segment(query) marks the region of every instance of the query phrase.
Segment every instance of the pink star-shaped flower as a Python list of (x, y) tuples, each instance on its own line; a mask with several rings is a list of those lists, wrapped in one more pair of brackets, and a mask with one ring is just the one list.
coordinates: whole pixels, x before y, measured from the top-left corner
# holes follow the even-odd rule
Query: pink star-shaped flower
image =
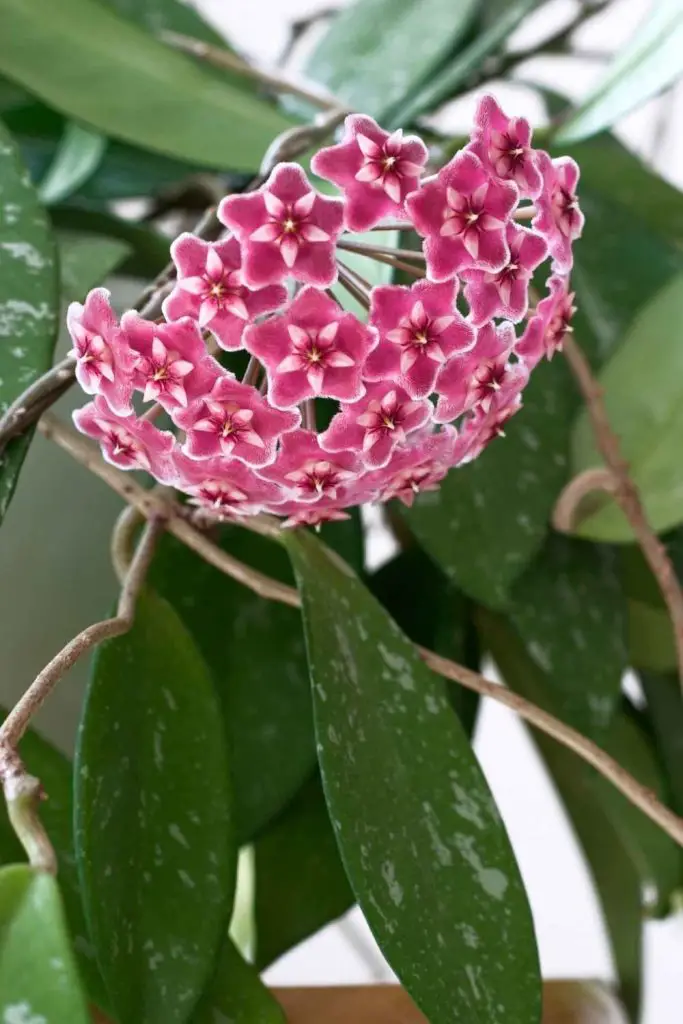
[(99, 441), (105, 460), (123, 470), (143, 470), (149, 472), (161, 483), (172, 485), (176, 483), (177, 477), (173, 455), (176, 444), (173, 434), (160, 430), (151, 423), (132, 414), (122, 415), (114, 413), (102, 396), (97, 396), (94, 401), (73, 412), (74, 423), (81, 432)]
[(435, 281), (445, 281), (464, 268), (482, 269), (493, 273), (500, 271), (508, 260), (509, 252), (505, 237), (505, 228), (518, 197), (517, 187), (510, 182), (492, 179), (479, 158), (472, 151), (461, 151), (436, 176), (406, 198), (406, 208), (418, 233), (425, 238), (424, 249), (429, 277)]
[(383, 286), (373, 288), (369, 321), (379, 332), (380, 344), (369, 356), (364, 369), (364, 376), (370, 381), (381, 380), (399, 384), (414, 399), (424, 398), (432, 391), (440, 366), (455, 352), (464, 351), (474, 344), (476, 334), (455, 307), (456, 282), (452, 279), (442, 283), (419, 281), (410, 288), (402, 286)]
[(262, 476), (288, 489), (291, 500), (307, 503), (328, 500), (338, 503), (343, 489), (354, 477), (360, 465), (358, 457), (354, 452), (340, 452), (332, 455), (322, 449), (318, 437), (313, 431), (301, 429), (285, 434), (282, 439), (280, 451), (275, 463), (261, 471)]
[(507, 118), (492, 95), (486, 95), (480, 100), (475, 117), (475, 125), (471, 148), (496, 177), (515, 181), (523, 198), (534, 198), (539, 195), (543, 184), (535, 153), (531, 147), (531, 127), (525, 118)]
[(345, 122), (343, 139), (340, 144), (320, 150), (311, 161), (312, 170), (320, 176), (338, 185), (344, 193), (346, 226), (352, 231), (366, 231), (388, 216), (404, 217), (405, 213), (403, 204), (407, 195), (418, 187), (420, 175), (428, 156), (426, 147), (417, 136), (403, 137), (401, 129), (389, 135), (372, 118), (362, 115), (350, 115)]
[(275, 513), (289, 517), (281, 524), (283, 529), (290, 529), (302, 526), (318, 528), (325, 523), (330, 522), (344, 521), (350, 518), (348, 514), (333, 504), (326, 505), (322, 502), (315, 505), (307, 505), (300, 502), (288, 502), (279, 507), (272, 509)]
[(455, 449), (456, 464), (461, 465), (472, 461), (480, 455), (490, 442), (499, 437), (504, 437), (506, 424), (522, 408), (521, 390), (523, 384), (518, 388), (509, 388), (504, 395), (497, 396), (495, 401), (486, 411), (480, 408), (476, 409), (472, 415), (467, 417), (461, 429)]
[(136, 311), (129, 311), (122, 316), (121, 328), (132, 350), (137, 356), (134, 377), (135, 387), (143, 393), (143, 402), (156, 401), (169, 412), (187, 406), (189, 402), (210, 389), (217, 378), (225, 372), (207, 352), (200, 330), (195, 321), (185, 318), (176, 322), (157, 324), (144, 319)]
[(175, 418), (177, 425), (187, 433), (184, 450), (193, 459), (204, 459), (216, 456), (232, 456), (250, 465), (261, 466), (271, 463), (276, 458), (277, 442), (283, 433), (294, 429), (300, 424), (300, 414), (295, 411), (284, 412), (273, 408), (254, 387), (241, 383), (230, 376), (223, 376), (217, 380), (210, 392), (192, 404), (188, 409), (178, 413)]
[(83, 390), (90, 395), (100, 394), (107, 398), (110, 408), (123, 415), (131, 411), (131, 399), (133, 391), (132, 370), (135, 360), (123, 335), (120, 330), (118, 320), (111, 307), (109, 290), (98, 288), (89, 292), (84, 304), (74, 302), (69, 305), (67, 313), (67, 326), (74, 345), (71, 353), (76, 359), (75, 375)]
[(242, 335), (246, 325), (262, 314), (280, 308), (287, 300), (287, 291), (282, 285), (272, 285), (254, 290), (247, 288), (242, 279), (240, 246), (235, 238), (213, 243), (207, 242), (189, 233), (184, 233), (177, 238), (171, 247), (171, 255), (177, 269), (177, 284), (163, 304), (163, 311), (167, 320), (174, 321), (186, 316), (195, 319), (201, 328), (208, 327), (216, 338), (221, 347), (229, 352), (242, 348)]
[(504, 267), (496, 273), (471, 269), (462, 271), (462, 278), (465, 282), (464, 295), (471, 309), (470, 320), (476, 327), (495, 317), (504, 317), (514, 322), (522, 320), (528, 308), (528, 289), (534, 271), (546, 257), (548, 251), (546, 242), (539, 234), (510, 222), (505, 230), (510, 254)]
[(361, 370), (368, 354), (377, 343), (376, 332), (349, 313), (344, 312), (334, 300), (312, 287), (304, 287), (283, 314), (247, 329), (244, 338), (245, 347), (264, 364), (268, 372), (269, 385), (268, 396), (273, 405), (282, 409), (292, 408), (307, 398), (321, 396), (353, 402), (362, 396)]
[(554, 274), (548, 281), (549, 294), (538, 303), (534, 316), (530, 318), (526, 330), (515, 346), (515, 351), (531, 370), (544, 355), (550, 360), (556, 351), (561, 350), (565, 336), (573, 331), (571, 320), (576, 310), (574, 303), (574, 293), (569, 291), (569, 279)]
[(476, 344), (469, 353), (451, 358), (440, 371), (436, 384), (439, 397), (434, 418), (437, 423), (449, 423), (464, 413), (477, 407), (488, 409), (494, 397), (509, 386), (516, 387), (519, 379), (525, 372), (521, 365), (509, 362), (515, 343), (514, 326), (506, 322), (497, 327), (488, 322), (478, 331)]
[(457, 434), (454, 428), (447, 427), (437, 433), (425, 433), (414, 437), (409, 444), (396, 449), (386, 466), (366, 476), (365, 485), (374, 487), (379, 501), (384, 502), (397, 498), (410, 507), (416, 495), (422, 491), (435, 490), (452, 464), (454, 447)]
[(320, 437), (320, 444), (325, 451), (334, 452), (349, 450), (359, 452), (365, 465), (371, 468), (377, 468), (387, 464), (396, 446), (405, 442), (407, 436), (424, 425), (432, 414), (433, 408), (428, 400), (414, 401), (403, 388), (392, 386), (385, 381), (368, 384), (364, 397), (357, 402), (342, 406), (341, 411), (334, 416), (328, 428)]
[(303, 170), (296, 164), (284, 163), (278, 165), (264, 185), (253, 193), (227, 196), (220, 204), (218, 214), (222, 222), (234, 232), (241, 246), (243, 280), (251, 289), (280, 282), (289, 275), (298, 280), (324, 288), (333, 284), (337, 277), (335, 254), (336, 240), (343, 228), (344, 210), (343, 199), (325, 197), (312, 188)]
[(553, 269), (562, 275), (568, 273), (573, 265), (572, 242), (581, 235), (585, 218), (580, 209), (576, 193), (579, 179), (579, 167), (573, 159), (566, 157), (551, 160), (547, 153), (540, 151), (538, 155), (539, 164), (543, 178), (543, 188), (536, 201), (538, 212), (531, 225), (547, 239), (549, 251), (554, 260)]
[(263, 511), (265, 507), (275, 506), (285, 500), (286, 494), (278, 485), (264, 480), (243, 462), (235, 458), (216, 457), (197, 461), (180, 454), (176, 458), (179, 486), (190, 495), (193, 503), (221, 519), (255, 515)]

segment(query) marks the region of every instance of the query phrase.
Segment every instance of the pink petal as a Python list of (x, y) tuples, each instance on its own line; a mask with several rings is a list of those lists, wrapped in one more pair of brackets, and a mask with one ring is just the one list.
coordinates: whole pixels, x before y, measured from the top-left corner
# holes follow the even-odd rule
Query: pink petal
[[(286, 207), (282, 200), (272, 192), (266, 190), (262, 193), (265, 206), (267, 211), (272, 217), (280, 219), (284, 218), (286, 211)], [(252, 239), (256, 240), (254, 237), (252, 234)]]
[(301, 228), (301, 236), (308, 242), (314, 243), (321, 242), (325, 242), (330, 240), (330, 235), (326, 232), (317, 226), (312, 224), (304, 224)]
[(397, 175), (391, 173), (387, 173), (384, 179), (383, 186), (384, 190), (395, 203), (400, 203), (401, 199), (401, 187), (400, 180)]
[(401, 374), (406, 374), (411, 369), (418, 359), (418, 352), (414, 349), (407, 349), (401, 354), (400, 365)]
[(296, 262), (299, 251), (299, 244), (296, 238), (290, 235), (285, 235), (280, 242), (280, 253), (285, 264), (290, 270)]
[(294, 354), (288, 356), (278, 364), (276, 369), (278, 373), (289, 373), (304, 369), (304, 364), (300, 356)]
[(222, 278), (224, 269), (222, 261), (220, 257), (214, 248), (209, 248), (207, 252), (206, 265), (206, 269), (209, 276), (212, 280), (219, 280)]
[(198, 315), (198, 323), (200, 327), (205, 327), (212, 321), (218, 312), (218, 303), (215, 297), (211, 297), (206, 299), (201, 303)]
[(294, 204), (293, 209), (297, 215), (303, 217), (307, 216), (312, 212), (316, 197), (316, 193), (312, 190), (311, 190), (298, 199)]
[(187, 396), (184, 388), (180, 383), (168, 385), (168, 394), (181, 405), (185, 407), (187, 406)]
[(381, 166), (377, 163), (371, 162), (364, 164), (356, 174), (354, 179), (360, 182), (373, 182), (380, 178), (382, 174)]
[(225, 309), (240, 319), (247, 321), (249, 318), (249, 313), (246, 305), (243, 299), (236, 295), (231, 296), (227, 296), (224, 301)]
[(207, 283), (203, 277), (188, 277), (178, 279), (178, 285), (182, 290), (194, 295), (198, 295), (204, 292), (207, 287)]
[(324, 372), (321, 366), (313, 364), (307, 371), (306, 376), (310, 386), (315, 394), (319, 394), (321, 393), (324, 381)]
[(153, 359), (157, 363), (162, 364), (166, 361), (167, 353), (167, 349), (161, 340), (155, 336), (152, 340), (152, 347), (151, 345)]
[(382, 152), (381, 147), (371, 139), (365, 135), (359, 132), (356, 136), (356, 141), (359, 147), (365, 156), (372, 158), (377, 158), (381, 156)]
[(261, 449), (265, 448), (265, 443), (258, 433), (252, 430), (250, 430), (243, 433), (241, 440), (245, 443)]
[(186, 360), (179, 359), (172, 362), (172, 371), (175, 376), (184, 377), (194, 370), (194, 364)]
[(263, 243), (276, 241), (279, 237), (281, 233), (280, 225), (270, 222), (261, 226), (250, 235), (250, 241)]
[(346, 354), (341, 352), (332, 352), (328, 357), (327, 361), (329, 366), (335, 368), (355, 366), (355, 360)]
[(318, 337), (325, 342), (331, 343), (336, 339), (339, 328), (339, 321), (332, 321), (319, 330)]
[(289, 324), (287, 329), (290, 339), (297, 345), (307, 345), (309, 341), (309, 335), (306, 330), (294, 324)]

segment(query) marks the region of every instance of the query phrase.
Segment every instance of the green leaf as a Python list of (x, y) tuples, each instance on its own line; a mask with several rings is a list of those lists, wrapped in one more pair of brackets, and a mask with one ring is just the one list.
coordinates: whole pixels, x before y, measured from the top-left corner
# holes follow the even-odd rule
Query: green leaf
[(62, 0), (57, 10), (51, 0), (0, 0), (3, 31), (0, 41), (0, 71), (21, 84), (61, 112), (110, 135), (165, 154), (212, 167), (251, 170), (258, 165), (271, 139), (292, 124), (281, 112), (261, 98), (216, 77), (210, 71), (157, 40), (95, 0)]
[(169, 263), (169, 248), (168, 239), (154, 230), (130, 222), (104, 212), (67, 206), (54, 206), (50, 212), (51, 220), (62, 236), (78, 236), (83, 239), (93, 236), (97, 242), (105, 239), (109, 241), (116, 240), (126, 246), (127, 258), (118, 268), (120, 273), (140, 278), (153, 278)]
[(82, 126), (75, 122), (68, 122), (52, 163), (41, 183), (39, 189), (40, 198), (44, 204), (51, 205), (61, 201), (75, 192), (93, 175), (104, 154), (107, 144), (106, 137)]
[(657, 0), (629, 42), (621, 48), (604, 75), (570, 119), (561, 128), (557, 137), (560, 142), (577, 140), (593, 135), (611, 125), (673, 83), (683, 71), (683, 11), (678, 0)]
[[(31, 185), (11, 137), (0, 123), (0, 416), (27, 386), (50, 366), (57, 332), (57, 316), (59, 307), (55, 250), (47, 218)], [(0, 524), (10, 502), (30, 440), (28, 435), (12, 442), (0, 456)]]
[(89, 290), (99, 284), (122, 263), (130, 251), (129, 244), (118, 239), (59, 232), (58, 239), (62, 297), (65, 301), (82, 300)]
[[(446, 657), (459, 662), (469, 662), (473, 638), (469, 612), (469, 603), (463, 594), (455, 588), (417, 545), (412, 545), (392, 559), (371, 576), (367, 582), (370, 589), (410, 639)], [(472, 736), (478, 707), (478, 695), (456, 684), (448, 685), (448, 693), (451, 704), (457, 712), (468, 736)]]
[[(229, 737), (234, 789), (236, 831), (240, 844), (247, 842), (287, 804), (313, 769), (315, 758), (311, 704), (300, 612), (262, 598), (214, 568), (173, 538), (165, 536), (159, 545), (150, 574), (151, 583), (172, 604), (192, 636), (212, 674)], [(226, 528), (220, 544), (237, 559), (286, 582), (291, 580), (291, 570), (280, 546), (238, 527)]]
[[(478, 70), (489, 55), (502, 49), (509, 36), (520, 23), (539, 4), (541, 0), (509, 0), (502, 15), (497, 18), (450, 62), (428, 80), (423, 88), (403, 93), (405, 100), (391, 111), (390, 126), (407, 125), (413, 123), (421, 116), (434, 110), (464, 87), (473, 71)], [(424, 31), (421, 27), (417, 32), (417, 38), (421, 39)], [(410, 44), (415, 46), (415, 37), (410, 37)], [(421, 9), (419, 2), (415, 7)]]
[[(619, 349), (600, 376), (608, 417), (620, 440), (622, 454), (629, 463), (632, 477), (639, 489), (649, 521), (655, 530), (662, 531), (683, 521), (683, 484), (677, 440), (683, 428), (683, 404), (681, 400), (681, 381), (683, 377), (683, 350), (678, 342), (678, 326), (683, 315), (683, 275), (677, 275), (640, 312)], [(590, 512), (578, 523), (576, 533), (591, 539), (622, 542), (633, 540), (632, 531), (624, 515), (611, 498), (601, 496), (593, 499)], [(584, 409), (575, 424), (572, 437), (572, 454), (574, 473), (602, 463), (595, 446), (588, 414)]]
[(463, 729), (448, 702), (444, 683), (425, 668), (415, 649), (360, 582), (309, 534), (300, 532), (286, 538), (302, 593), (321, 771), (330, 814), (351, 886), (389, 963), (432, 1024), (490, 1022), (493, 1016), (522, 1021), (536, 1021), (540, 1015), (540, 987), (533, 929), (525, 893), (506, 832)]
[[(595, 773), (569, 751), (544, 734), (533, 732), (533, 736), (542, 754), (583, 849), (600, 901), (620, 983), (621, 996), (635, 1024), (639, 1015), (642, 956), (641, 878), (634, 855), (624, 835), (612, 822), (595, 782)], [(483, 641), (493, 657), (506, 683), (511, 689), (552, 713), (555, 711), (550, 683), (528, 653), (513, 628), (499, 615), (480, 608), (478, 619)]]
[(262, 970), (290, 949), (345, 913), (354, 904), (354, 897), (344, 870), (330, 820), (319, 775), (307, 781), (289, 806), (258, 838), (254, 846), (256, 884), (254, 910), (256, 937), (256, 965)]
[(677, 668), (677, 655), (674, 636), (668, 611), (661, 607), (656, 607), (631, 598), (628, 602), (628, 622), (629, 656), (630, 663), (633, 667), (658, 672), (664, 672)]
[(261, 981), (255, 968), (246, 962), (230, 940), (225, 940), (219, 957), (215, 977), (210, 983), (190, 1019), (190, 1024), (263, 1024), (287, 1024), (284, 1012), (275, 998)]
[(407, 98), (462, 39), (478, 8), (475, 0), (406, 0), (356, 0), (333, 19), (325, 35), (307, 62), (307, 75), (325, 84), (333, 94), (350, 107), (382, 120), (390, 109)]
[(171, 606), (151, 593), (140, 596), (132, 631), (101, 646), (94, 661), (76, 749), (76, 850), (84, 900), (98, 959), (116, 1014), (128, 1024), (168, 1024), (185, 1021), (210, 977), (231, 909), (235, 868), (235, 839), (231, 819), (228, 759), (220, 711), (206, 667)]
[(90, 1018), (68, 938), (57, 881), (49, 875), (35, 871), (26, 865), (12, 865), (0, 869), (0, 1004), (5, 1022), (65, 1024), (90, 1024)]
[[(40, 779), (47, 798), (40, 806), (40, 816), (56, 854), (59, 870), (59, 882), (70, 933), (80, 973), (91, 1001), (101, 1007), (106, 1008), (107, 1002), (104, 985), (96, 963), (85, 920), (77, 873), (73, 834), (72, 766), (65, 756), (37, 733), (30, 729), (21, 741), (19, 752), (28, 771)], [(5, 812), (0, 814), (0, 863), (6, 864), (23, 859), (25, 856)]]
[(614, 551), (555, 535), (549, 538), (541, 552), (512, 589), (508, 614), (533, 659), (547, 675), (561, 718), (598, 741), (605, 734), (621, 701), (621, 680), (627, 665), (626, 636), (626, 603), (622, 594), (616, 558)]
[(195, 8), (179, 0), (104, 0), (108, 7), (146, 29), (153, 35), (158, 35), (164, 31), (171, 31), (192, 37), (214, 45), (226, 46), (225, 40), (206, 23)]
[(477, 460), (450, 472), (437, 491), (419, 496), (411, 510), (400, 509), (422, 546), (456, 585), (480, 602), (497, 608), (506, 605), (509, 588), (543, 543), (552, 509), (567, 476), (567, 427), (576, 402), (569, 371), (562, 359), (538, 366), (524, 394), (524, 407), (506, 427), (506, 437), (495, 440)]
[(640, 676), (646, 698), (648, 715), (656, 741), (658, 750), (669, 784), (672, 805), (678, 814), (683, 814), (683, 701), (681, 697), (680, 681), (675, 674), (657, 674), (650, 672), (643, 672)]

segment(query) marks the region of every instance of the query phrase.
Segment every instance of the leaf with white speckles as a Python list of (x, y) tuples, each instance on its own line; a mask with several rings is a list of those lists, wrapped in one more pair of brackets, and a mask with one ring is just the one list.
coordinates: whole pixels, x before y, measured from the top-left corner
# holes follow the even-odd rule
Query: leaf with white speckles
[(36, 872), (27, 865), (12, 865), (0, 869), (0, 1013), (3, 1024), (90, 1024), (90, 1017), (69, 942), (57, 881), (49, 875)]
[[(40, 204), (10, 134), (0, 123), (0, 416), (27, 386), (50, 366), (57, 332), (58, 286), (54, 243), (47, 217)], [(0, 524), (14, 492), (18, 475), (31, 438), (27, 436), (12, 441), (4, 453), (0, 453)]]
[(611, 723), (621, 697), (621, 680), (628, 663), (626, 640), (627, 610), (621, 587), (616, 554), (613, 550), (553, 535), (525, 573), (515, 584), (511, 593), (509, 615), (532, 657), (547, 675), (561, 718), (599, 742)]
[(185, 1021), (212, 974), (232, 906), (235, 860), (228, 758), (220, 709), (208, 671), (187, 632), (169, 604), (149, 592), (139, 598), (133, 630), (103, 645), (95, 657), (76, 750), (76, 850), (87, 915), (99, 963), (117, 1016), (128, 1024), (172, 1024)]
[(312, 535), (299, 531), (286, 539), (302, 593), (320, 763), (330, 815), (351, 885), (383, 952), (405, 987), (433, 1024), (502, 1024), (537, 1021), (540, 1015), (540, 983), (532, 921), (524, 889), (506, 831), (464, 731), (448, 701), (444, 683), (426, 668), (412, 645), (367, 590)]
[[(282, 810), (313, 770), (315, 754), (310, 694), (300, 613), (295, 609), (263, 599), (214, 568), (174, 538), (165, 535), (157, 547), (150, 574), (150, 582), (161, 595), (171, 602), (197, 645), (211, 673), (222, 707), (229, 743), (234, 790), (234, 817), (239, 844), (252, 841), (254, 835)], [(219, 543), (241, 561), (286, 582), (292, 582), (291, 568), (281, 546), (238, 527), (224, 529)]]

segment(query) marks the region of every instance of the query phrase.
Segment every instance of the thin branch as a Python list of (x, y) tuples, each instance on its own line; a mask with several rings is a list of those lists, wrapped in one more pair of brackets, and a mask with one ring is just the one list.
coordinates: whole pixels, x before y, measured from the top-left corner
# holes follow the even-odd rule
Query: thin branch
[(217, 47), (192, 37), (170, 31), (163, 31), (160, 38), (172, 47), (222, 69), (230, 71), (251, 79), (279, 93), (289, 93), (323, 110), (339, 109), (340, 103), (331, 93), (312, 82), (303, 82), (277, 71), (260, 67), (252, 62), (248, 62), (226, 49)]
[(349, 251), (372, 257), (378, 254), (406, 259), (410, 259), (423, 264), (425, 263), (426, 258), (423, 252), (402, 248), (395, 248), (347, 239), (347, 237), (343, 236), (338, 241), (338, 247)]
[(347, 290), (365, 309), (369, 309), (370, 301), (368, 290), (358, 284), (356, 277), (348, 267), (338, 261), (337, 265), (339, 284)]
[(40, 819), (38, 808), (44, 796), (40, 781), (28, 773), (16, 750), (4, 748), (0, 750), (0, 775), (10, 823), (26, 853), (30, 864), (34, 869), (54, 875), (57, 873), (57, 858), (53, 847)]
[(39, 710), (58, 682), (73, 664), (84, 654), (103, 640), (125, 633), (132, 625), (137, 597), (144, 582), (158, 536), (163, 529), (163, 518), (158, 515), (149, 518), (131, 563), (120, 594), (116, 617), (90, 625), (70, 641), (65, 646), (42, 670), (9, 714), (0, 728), (0, 750), (14, 750), (24, 734), (34, 714)]
[(592, 425), (597, 446), (614, 479), (614, 498), (626, 517), (647, 562), (658, 583), (671, 619), (676, 644), (679, 678), (683, 687), (683, 593), (667, 551), (649, 522), (638, 489), (630, 476), (628, 464), (621, 455), (619, 439), (611, 427), (603, 400), (603, 393), (581, 348), (571, 336), (566, 336), (564, 343), (564, 352), (585, 400)]
[(557, 500), (552, 516), (552, 524), (557, 531), (568, 533), (572, 531), (576, 522), (579, 507), (585, 497), (594, 492), (600, 490), (613, 495), (616, 487), (614, 474), (605, 467), (595, 467), (586, 470), (576, 476), (567, 484)]
[[(180, 516), (180, 509), (167, 499), (145, 491), (125, 473), (103, 462), (95, 447), (58, 422), (53, 416), (44, 416), (40, 423), (42, 431), (99, 476), (146, 517), (164, 515), (166, 529), (215, 567), (264, 597), (295, 607), (300, 607), (301, 599), (297, 590), (257, 572), (234, 559), (203, 536)], [(480, 675), (425, 648), (417, 647), (427, 665), (437, 673), (483, 695), (505, 704), (531, 724), (573, 751), (596, 769), (679, 844), (683, 847), (683, 820), (659, 802), (655, 794), (644, 787), (615, 761), (590, 740), (525, 699)], [(268, 531), (276, 538), (280, 528), (274, 524), (267, 524), (259, 529)]]

